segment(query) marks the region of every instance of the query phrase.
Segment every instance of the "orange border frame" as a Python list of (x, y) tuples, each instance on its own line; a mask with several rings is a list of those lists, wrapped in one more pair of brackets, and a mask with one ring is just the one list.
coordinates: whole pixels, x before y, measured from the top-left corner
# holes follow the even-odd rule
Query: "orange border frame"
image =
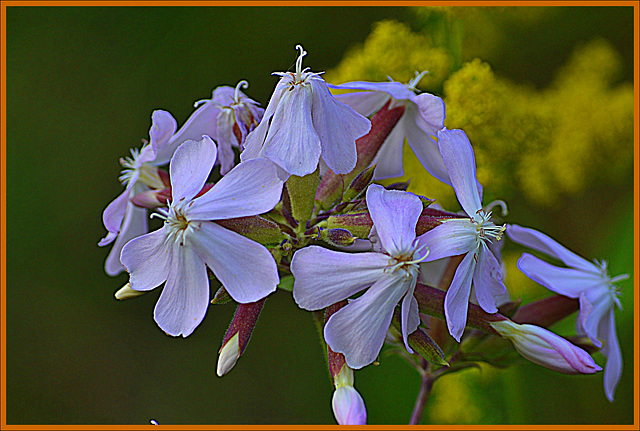
[(634, 421), (632, 425), (444, 425), (386, 425), (348, 426), (351, 429), (386, 430), (431, 429), (460, 430), (476, 429), (481, 430), (557, 430), (598, 430), (602, 429), (617, 430), (640, 430), (640, 424), (640, 364), (639, 360), (640, 352), (639, 338), (640, 332), (640, 279), (638, 275), (640, 268), (640, 228), (639, 224), (640, 204), (640, 113), (639, 97), (640, 91), (639, 51), (640, 29), (640, 1), (438, 1), (404, 1), (372, 0), (328, 1), (308, 0), (303, 2), (298, 0), (260, 1), (190, 1), (100, 0), (65, 0), (59, 1), (1, 1), (0, 6), (1, 49), (2, 55), (0, 66), (2, 100), (0, 102), (0, 313), (1, 338), (0, 391), (0, 430), (152, 430), (160, 429), (173, 430), (256, 430), (322, 430), (343, 428), (338, 425), (218, 425), (201, 426), (171, 425), (7, 425), (6, 420), (6, 215), (6, 7), (11, 6), (392, 6), (420, 6), (433, 5), (444, 6), (558, 6), (630, 6), (634, 8), (634, 213), (634, 376), (634, 398), (635, 402)]

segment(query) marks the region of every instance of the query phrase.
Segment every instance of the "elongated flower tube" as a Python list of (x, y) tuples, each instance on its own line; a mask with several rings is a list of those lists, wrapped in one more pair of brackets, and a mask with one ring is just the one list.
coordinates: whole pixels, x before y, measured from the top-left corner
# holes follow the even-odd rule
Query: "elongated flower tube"
[(469, 298), (473, 281), (477, 301), (481, 308), (488, 313), (497, 313), (497, 299), (503, 297), (506, 292), (499, 263), (489, 247), (492, 242), (501, 240), (505, 227), (495, 225), (491, 221), (491, 213), (483, 209), (481, 201), (481, 188), (476, 179), (474, 154), (470, 143), (463, 131), (444, 129), (438, 132), (439, 147), (448, 170), (457, 197), (468, 218), (460, 218), (441, 220), (441, 224), (420, 237), (420, 245), (428, 247), (430, 252), (425, 261), (430, 261), (458, 255), (465, 255), (458, 267), (446, 295), (444, 309), (449, 332), (459, 342), (466, 324)]
[(165, 222), (162, 228), (132, 240), (124, 246), (121, 256), (122, 263), (130, 274), (130, 282), (132, 290), (147, 291), (166, 283), (155, 308), (154, 317), (160, 328), (169, 335), (186, 337), (191, 334), (204, 318), (209, 302), (209, 281), (206, 268), (209, 267), (235, 301), (241, 303), (257, 302), (275, 290), (279, 280), (276, 264), (270, 252), (262, 245), (223, 227), (214, 221), (259, 214), (271, 210), (280, 199), (283, 183), (278, 179), (276, 166), (267, 159), (258, 159), (242, 163), (233, 169), (204, 194), (197, 196), (202, 189), (216, 160), (217, 150), (214, 142), (205, 135), (200, 141), (187, 141), (177, 149), (170, 163), (172, 198), (167, 211), (159, 210)]
[(447, 184), (451, 184), (448, 172), (441, 155), (435, 139), (436, 133), (444, 127), (445, 107), (442, 99), (434, 95), (426, 93), (416, 94), (416, 87), (426, 72), (416, 73), (416, 77), (407, 84), (393, 81), (389, 82), (350, 82), (338, 85), (327, 85), (333, 89), (365, 90), (358, 92), (336, 95), (337, 100), (350, 106), (363, 115), (368, 117), (390, 101), (389, 109), (398, 106), (404, 106), (404, 113), (392, 132), (388, 136), (379, 151), (374, 161), (377, 165), (374, 180), (403, 176), (404, 172), (403, 168), (402, 151), (405, 138), (424, 167), (434, 176)]
[(282, 168), (287, 174), (302, 176), (315, 172), (321, 157), (329, 168), (335, 173), (344, 174), (349, 173), (355, 166), (357, 158), (355, 140), (368, 133), (371, 127), (370, 121), (345, 104), (338, 102), (330, 93), (319, 73), (310, 72), (306, 69), (302, 70), (302, 59), (307, 54), (299, 44), (300, 54), (296, 62), (296, 72), (273, 72), (281, 77), (266, 109), (263, 120), (247, 137), (245, 149), (241, 155), (243, 161), (258, 157), (267, 157)]
[(592, 374), (601, 370), (588, 353), (561, 337), (543, 328), (533, 325), (525, 324), (521, 325), (508, 320), (489, 323), (501, 336), (510, 340), (518, 352), (524, 357), (534, 363), (559, 372), (569, 374)]
[(359, 369), (373, 362), (382, 348), (396, 305), (401, 301), (401, 326), (405, 347), (413, 354), (406, 337), (417, 328), (420, 322), (417, 303), (413, 295), (419, 269), (418, 264), (429, 254), (416, 238), (416, 225), (422, 210), (422, 203), (418, 197), (410, 193), (399, 191), (389, 191), (375, 184), (367, 188), (366, 201), (373, 222), (378, 252), (352, 253), (337, 252), (316, 246), (310, 246), (297, 251), (291, 261), (291, 269), (295, 279), (293, 293), (296, 303), (303, 309), (318, 310), (348, 298), (369, 287), (363, 295), (351, 301), (329, 318), (324, 328), (325, 340), (332, 350), (343, 354), (350, 368)]
[(556, 293), (572, 298), (579, 298), (580, 309), (577, 319), (577, 329), (579, 334), (585, 334), (596, 346), (601, 348), (607, 359), (604, 376), (604, 387), (607, 398), (612, 402), (615, 390), (622, 373), (622, 357), (615, 327), (614, 306), (622, 307), (618, 298), (619, 292), (615, 283), (629, 277), (625, 274), (611, 278), (608, 273), (606, 260), (590, 262), (567, 249), (553, 239), (538, 231), (516, 225), (508, 225), (507, 234), (512, 241), (548, 255), (563, 262), (568, 268), (554, 266), (528, 253), (524, 253), (518, 262), (518, 267), (525, 275)]
[(171, 139), (177, 127), (175, 119), (167, 111), (157, 110), (152, 113), (152, 125), (149, 132), (150, 142), (140, 150), (131, 150), (131, 156), (120, 160), (124, 168), (120, 177), (121, 181), (125, 187), (125, 191), (107, 206), (103, 214), (103, 222), (108, 232), (106, 237), (99, 242), (98, 246), (105, 246), (116, 241), (105, 262), (105, 271), (112, 277), (125, 270), (119, 259), (121, 251), (124, 245), (130, 240), (148, 232), (147, 210), (135, 206), (129, 201), (133, 196), (151, 189), (163, 189), (166, 185), (156, 167), (167, 163), (173, 154), (177, 146)]
[(236, 87), (222, 86), (215, 88), (211, 99), (201, 100), (194, 104), (197, 108), (177, 133), (175, 139), (180, 141), (193, 140), (199, 140), (204, 134), (210, 137), (218, 144), (218, 162), (221, 166), (221, 174), (224, 175), (235, 165), (233, 147), (242, 148), (247, 136), (258, 124), (262, 118), (264, 111), (257, 102), (246, 96), (239, 88), (248, 88), (248, 82), (243, 80), (238, 83)]

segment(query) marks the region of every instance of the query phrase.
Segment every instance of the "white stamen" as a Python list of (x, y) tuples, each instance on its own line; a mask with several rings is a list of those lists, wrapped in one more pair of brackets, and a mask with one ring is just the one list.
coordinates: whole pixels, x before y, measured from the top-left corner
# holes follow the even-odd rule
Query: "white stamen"
[(301, 45), (296, 45), (296, 50), (300, 50), (300, 54), (296, 61), (296, 70), (295, 75), (296, 81), (301, 81), (302, 75), (307, 69), (302, 70), (302, 60), (305, 55), (307, 55), (307, 53), (303, 48)]
[(502, 200), (494, 200), (485, 206), (484, 210), (490, 213), (490, 209), (491, 210), (496, 206), (500, 206), (502, 210), (501, 214), (504, 218), (508, 215), (508, 211), (506, 203)]
[(240, 88), (246, 89), (250, 86), (246, 80), (242, 80), (236, 85), (235, 90), (234, 97), (234, 101), (235, 105), (240, 103), (240, 98), (239, 100), (240, 94)]
[(416, 87), (422, 78), (425, 74), (429, 73), (428, 71), (424, 71), (420, 73), (416, 71), (415, 74), (416, 76), (406, 85), (408, 89), (409, 89), (415, 92), (417, 89)]

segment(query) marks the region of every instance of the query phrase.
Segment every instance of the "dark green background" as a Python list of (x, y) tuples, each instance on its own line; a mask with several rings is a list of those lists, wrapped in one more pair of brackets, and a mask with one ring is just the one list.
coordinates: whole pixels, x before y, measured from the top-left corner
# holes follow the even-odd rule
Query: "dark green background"
[[(304, 62), (316, 72), (334, 67), (350, 46), (363, 42), (373, 22), (390, 17), (413, 24), (411, 11), (401, 8), (234, 8), (8, 7), (7, 12), (7, 328), (7, 420), (9, 424), (74, 423), (145, 424), (152, 418), (163, 424), (280, 423), (334, 423), (329, 401), (332, 391), (311, 317), (296, 306), (289, 294), (278, 290), (268, 301), (248, 349), (231, 373), (220, 380), (215, 373), (219, 343), (234, 310), (232, 305), (210, 307), (203, 324), (187, 339), (172, 339), (161, 332), (151, 318), (160, 289), (137, 299), (117, 303), (112, 294), (128, 280), (125, 274), (110, 279), (102, 270), (108, 248), (96, 247), (105, 232), (101, 222), (102, 209), (120, 192), (118, 159), (148, 136), (151, 111), (166, 108), (182, 124), (192, 111), (192, 102), (208, 97), (214, 87), (249, 80), (248, 94), (265, 105), (277, 80), (270, 72), (291, 69), (296, 58), (295, 45), (301, 43), (309, 53)], [(480, 372), (468, 391), (483, 403), (483, 423), (630, 423), (633, 419), (632, 280), (625, 282), (624, 319), (618, 326), (626, 365), (615, 403), (610, 405), (602, 393), (602, 375), (581, 377), (559, 375), (524, 362), (505, 372), (502, 380), (484, 381)], [(502, 76), (543, 86), (577, 43), (598, 35), (612, 41), (626, 60), (625, 79), (632, 79), (632, 8), (567, 8), (538, 32), (515, 33), (499, 58), (489, 60)], [(418, 388), (418, 375), (397, 357), (383, 357), (382, 365), (357, 372), (356, 382), (367, 403), (370, 423), (407, 423)], [(609, 257), (613, 274), (632, 271), (632, 180), (618, 195), (610, 218), (594, 229), (593, 256)], [(552, 221), (536, 225), (555, 236)], [(446, 385), (446, 377), (436, 384), (433, 401), (437, 401), (439, 385)]]

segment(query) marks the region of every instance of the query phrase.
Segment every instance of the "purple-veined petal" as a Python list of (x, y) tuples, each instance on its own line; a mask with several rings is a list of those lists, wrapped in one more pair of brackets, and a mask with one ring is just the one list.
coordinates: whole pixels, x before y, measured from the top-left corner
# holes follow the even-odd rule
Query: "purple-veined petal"
[(171, 161), (170, 168), (170, 175), (172, 190), (172, 195), (173, 203), (177, 203), (183, 200), (190, 200), (200, 192), (206, 181), (216, 160), (217, 154), (217, 149), (215, 144), (209, 136), (204, 136), (198, 141), (187, 141), (177, 149)]
[(349, 106), (362, 115), (368, 117), (382, 107), (389, 100), (390, 96), (386, 93), (378, 91), (366, 91), (362, 92), (358, 92), (335, 95), (336, 100)]
[(270, 211), (280, 200), (283, 184), (282, 180), (278, 177), (276, 165), (269, 160), (261, 158), (244, 161), (238, 165), (228, 173), (206, 193), (195, 199), (188, 213), (191, 220), (217, 220), (254, 215)]
[(507, 234), (512, 241), (532, 249), (542, 252), (563, 262), (568, 266), (580, 269), (584, 271), (599, 274), (599, 269), (594, 266), (594, 264), (572, 252), (548, 236), (534, 229), (522, 227), (518, 225), (508, 225), (506, 231)]
[(439, 148), (448, 171), (451, 183), (455, 190), (457, 198), (465, 212), (471, 217), (478, 220), (479, 216), (476, 211), (482, 209), (481, 198), (478, 189), (478, 183), (476, 179), (476, 170), (473, 150), (469, 141), (465, 133), (461, 130), (453, 130), (441, 129), (438, 133)]
[(415, 352), (410, 348), (407, 337), (416, 330), (420, 323), (419, 311), (417, 301), (413, 295), (417, 279), (417, 273), (416, 276), (409, 280), (409, 287), (402, 301), (401, 308), (401, 327), (404, 344), (408, 352), (412, 354)]
[(335, 418), (339, 425), (366, 425), (366, 410), (363, 399), (358, 392), (353, 386), (346, 385), (339, 387), (334, 391), (332, 399), (332, 408)]
[(146, 209), (137, 207), (130, 203), (127, 206), (124, 220), (122, 224), (122, 228), (105, 262), (105, 270), (108, 275), (114, 276), (125, 270), (120, 260), (121, 252), (125, 244), (132, 239), (148, 233), (148, 218)]
[(270, 159), (293, 175), (302, 176), (314, 172), (317, 167), (321, 152), (320, 139), (314, 129), (312, 117), (312, 95), (310, 86), (294, 86), (291, 91), (285, 91), (280, 100), (276, 111), (273, 117), (265, 142), (264, 156)]
[(591, 288), (595, 288), (603, 283), (600, 276), (592, 273), (587, 273), (579, 269), (567, 268), (563, 268), (552, 265), (528, 253), (524, 253), (517, 263), (518, 268), (526, 275), (533, 280), (558, 294), (573, 298), (578, 298), (583, 291)]
[(131, 190), (127, 189), (109, 204), (105, 209), (103, 215), (103, 223), (108, 232), (107, 236), (98, 243), (99, 246), (103, 246), (107, 245), (113, 241), (121, 230), (127, 207), (129, 205), (130, 191)]
[(296, 251), (291, 262), (291, 270), (295, 278), (293, 293), (294, 300), (301, 308), (309, 310), (318, 310), (345, 299), (371, 285), (384, 275), (384, 269), (389, 265), (389, 256), (379, 253), (347, 253), (330, 250), (319, 246), (309, 246)]
[(470, 296), (471, 284), (476, 264), (473, 253), (468, 253), (461, 262), (456, 271), (450, 286), (445, 296), (444, 307), (445, 315), (448, 328), (451, 335), (459, 342), (466, 326), (469, 296)]
[(193, 233), (192, 240), (194, 245), (202, 260), (206, 263), (234, 300), (240, 303), (254, 302), (262, 299), (275, 290), (279, 280), (277, 267), (273, 257), (266, 247), (239, 234), (212, 222), (202, 222), (199, 231)]
[(204, 263), (190, 245), (172, 245), (174, 257), (165, 286), (159, 298), (154, 311), (154, 319), (160, 328), (169, 335), (186, 337), (191, 334), (204, 318), (209, 302), (209, 282)]
[(604, 384), (605, 394), (611, 403), (614, 399), (614, 393), (622, 373), (623, 364), (620, 347), (616, 333), (614, 311), (612, 306), (608, 313), (601, 321), (599, 329), (599, 333), (604, 343), (602, 351), (607, 358), (604, 375)]
[(415, 93), (407, 88), (407, 86), (399, 82), (392, 81), (388, 82), (377, 82), (355, 81), (337, 85), (327, 84), (327, 86), (333, 89), (365, 90), (377, 92), (382, 92), (388, 94), (395, 99), (402, 100), (410, 99), (415, 97)]
[(502, 280), (502, 275), (499, 263), (491, 251), (484, 245), (479, 249), (476, 267), (474, 273), (473, 280), (476, 298), (481, 308), (488, 313), (497, 313), (497, 309), (496, 298), (498, 298), (506, 293), (506, 288)]
[(153, 165), (159, 165), (166, 164), (171, 158), (175, 146), (169, 145), (171, 138), (174, 134), (177, 128), (177, 124), (175, 119), (169, 112), (161, 110), (157, 110), (152, 113), (152, 125), (149, 132), (150, 140), (149, 145), (153, 152), (153, 158), (145, 155), (142, 157), (141, 162), (149, 162), (153, 161)]
[(328, 344), (334, 352), (344, 353), (347, 364), (354, 369), (359, 369), (373, 362), (380, 352), (393, 315), (394, 308), (408, 289), (407, 279), (401, 274), (386, 274), (377, 281), (362, 295), (332, 315), (327, 322), (324, 329), (324, 337)]
[(368, 187), (366, 194), (366, 202), (378, 236), (385, 251), (393, 257), (405, 255), (413, 251), (412, 246), (416, 237), (415, 230), (418, 219), (422, 211), (422, 203), (418, 197), (410, 193), (394, 190), (385, 190), (381, 185), (373, 184)]
[(235, 161), (235, 155), (232, 146), (238, 146), (238, 141), (233, 131), (233, 127), (235, 123), (235, 116), (233, 111), (228, 109), (223, 109), (220, 113), (217, 119), (217, 130), (218, 158), (221, 168), (221, 174), (224, 175), (233, 168)]
[(167, 279), (172, 262), (172, 246), (165, 243), (166, 235), (166, 231), (164, 227), (163, 228), (133, 239), (124, 246), (121, 253), (120, 260), (130, 275), (131, 288), (140, 291), (146, 291), (151, 290), (158, 286)]
[(403, 147), (406, 133), (407, 122), (404, 115), (403, 115), (384, 141), (375, 157), (373, 163), (377, 165), (374, 174), (374, 180), (384, 179), (402, 176), (404, 174), (403, 165)]
[(427, 262), (447, 257), (459, 255), (466, 253), (475, 248), (476, 238), (476, 225), (468, 219), (448, 219), (441, 224), (423, 234), (417, 238), (419, 246), (427, 246), (429, 249), (429, 254), (424, 261)]
[(405, 112), (407, 118), (406, 135), (409, 143), (412, 149), (423, 166), (429, 173), (441, 181), (451, 185), (448, 169), (444, 162), (439, 146), (430, 135), (436, 136), (438, 129), (429, 124), (422, 118), (418, 107), (414, 106), (408, 105)]

